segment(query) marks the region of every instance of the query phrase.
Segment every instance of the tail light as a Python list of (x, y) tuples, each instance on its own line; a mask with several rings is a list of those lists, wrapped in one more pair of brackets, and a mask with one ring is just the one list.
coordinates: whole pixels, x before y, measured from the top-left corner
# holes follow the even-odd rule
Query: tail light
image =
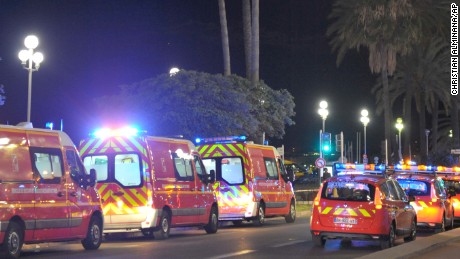
[(382, 200), (380, 189), (377, 187), (376, 186), (374, 201), (376, 210), (377, 209), (382, 209), (382, 202), (381, 198)]

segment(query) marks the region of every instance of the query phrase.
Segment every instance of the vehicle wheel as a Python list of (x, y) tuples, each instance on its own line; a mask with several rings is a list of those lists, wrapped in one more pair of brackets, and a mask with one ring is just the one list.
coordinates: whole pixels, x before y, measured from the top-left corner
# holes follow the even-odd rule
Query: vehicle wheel
[(394, 246), (395, 238), (395, 232), (393, 224), (391, 224), (390, 227), (389, 235), (387, 236), (382, 237), (380, 241), (380, 245), (382, 250), (385, 249), (390, 248)]
[(157, 239), (161, 240), (169, 238), (170, 228), (170, 222), (171, 218), (168, 212), (167, 211), (163, 211), (162, 214), (160, 221), (159, 229), (155, 231), (154, 230), (154, 235), (155, 239)]
[(414, 241), (416, 238), (416, 224), (415, 220), (414, 220), (411, 225), (411, 232), (409, 236), (404, 238), (404, 241), (407, 242)]
[(291, 201), (289, 213), (286, 217), (285, 215), (285, 221), (288, 223), (293, 223), (295, 221), (296, 217), (296, 210), (295, 203)]
[(438, 233), (440, 233), (445, 231), (446, 229), (445, 221), (446, 222), (445, 216), (443, 216), (441, 224), (442, 225), (433, 232)]
[(99, 248), (101, 244), (103, 235), (103, 230), (101, 221), (98, 217), (94, 216), (91, 219), (88, 227), (88, 231), (85, 240), (84, 238), (81, 242), (83, 246), (86, 250), (95, 250)]
[(312, 234), (312, 240), (315, 245), (315, 246), (324, 247), (325, 243), (326, 243), (326, 239), (321, 237), (322, 236), (313, 236)]
[(451, 213), (450, 223), (448, 227), (449, 230), (450, 228), (450, 230), (454, 228), (454, 211), (452, 208), (452, 215)]
[(141, 229), (142, 234), (146, 237), (153, 237), (153, 234), (154, 232), (152, 228), (143, 228), (145, 229)]
[(233, 225), (238, 226), (242, 225), (243, 223), (243, 221), (241, 220), (234, 220), (232, 221)]
[(208, 223), (204, 228), (206, 232), (207, 233), (209, 234), (216, 233), (218, 229), (218, 215), (217, 208), (213, 206), (211, 209), (211, 210)]
[(2, 258), (19, 258), (23, 244), (24, 240), (23, 239), (23, 231), (21, 227), (18, 223), (14, 222), (10, 222), (6, 232), (5, 235), (2, 247)]
[(260, 203), (258, 211), (258, 215), (256, 217), (253, 222), (254, 225), (258, 226), (262, 226), (265, 222), (265, 205), (262, 203)]

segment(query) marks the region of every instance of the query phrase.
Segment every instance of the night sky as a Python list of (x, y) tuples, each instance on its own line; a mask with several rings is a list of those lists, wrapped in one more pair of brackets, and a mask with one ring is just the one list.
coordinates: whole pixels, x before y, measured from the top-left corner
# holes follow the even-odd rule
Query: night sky
[[(0, 124), (16, 124), (27, 119), (27, 73), (16, 54), (24, 48), (23, 41), (28, 34), (35, 34), (41, 40), (37, 49), (46, 57), (39, 70), (33, 73), (32, 120), (35, 127), (44, 127), (46, 121), (53, 121), (57, 125), (63, 120), (65, 129), (76, 143), (93, 129), (101, 126), (93, 109), (93, 98), (116, 93), (117, 86), (141, 81), (167, 72), (174, 66), (188, 70), (195, 70), (214, 74), (223, 72), (219, 17), (217, 0), (90, 0), (0, 0), (0, 84), (4, 85), (7, 97), (5, 105), (0, 108)], [(340, 67), (336, 67), (336, 55), (331, 52), (325, 32), (330, 21), (326, 18), (331, 11), (332, 0), (261, 0), (260, 5), (260, 78), (274, 89), (287, 88), (295, 98), (296, 108), (296, 125), (287, 128), (287, 133), (283, 140), (271, 141), (275, 145), (284, 144), (289, 150), (310, 151), (316, 148), (317, 138), (322, 122), (317, 112), (320, 99), (326, 99), (329, 103), (329, 116), (326, 122), (326, 131), (336, 134), (343, 130), (346, 142), (356, 142), (356, 132), (364, 129), (359, 120), (361, 108), (369, 109), (371, 121), (367, 128), (368, 154), (380, 152), (380, 142), (383, 138), (383, 117), (375, 114), (375, 97), (370, 93), (375, 80), (368, 67), (367, 50), (350, 51)], [(244, 64), (240, 0), (227, 0), (226, 5), (230, 39), (232, 72), (244, 77)]]

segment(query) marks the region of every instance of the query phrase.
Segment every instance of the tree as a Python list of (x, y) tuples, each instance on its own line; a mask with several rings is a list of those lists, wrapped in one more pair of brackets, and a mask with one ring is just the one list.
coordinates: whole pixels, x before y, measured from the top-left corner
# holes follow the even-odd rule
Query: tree
[(220, 21), (221, 29), (222, 49), (223, 51), (224, 71), (224, 75), (227, 76), (231, 74), (230, 49), (229, 51), (229, 39), (228, 35), (227, 22), (226, 15), (225, 0), (218, 0), (219, 12)]
[(250, 80), (251, 78), (251, 43), (252, 39), (251, 32), (251, 0), (242, 0), (242, 4), (243, 24), (243, 34), (244, 46), (245, 60), (245, 64), (246, 78)]
[[(384, 0), (376, 0), (372, 1), (364, 0), (339, 0), (334, 3), (330, 18), (334, 20), (327, 30), (327, 36), (332, 38), (330, 42), (333, 50), (337, 52), (337, 64), (341, 63), (346, 53), (350, 49), (359, 49), (363, 47), (367, 48), (369, 52), (369, 66), (372, 73), (380, 73), (383, 84), (383, 100), (385, 127), (385, 138), (392, 141), (392, 128), (393, 122), (391, 110), (388, 81), (388, 76), (394, 73), (396, 66), (396, 58), (397, 54), (407, 54), (410, 50), (412, 43), (418, 42), (419, 38), (420, 26), (416, 19), (415, 12), (410, 1)], [(392, 150), (392, 144), (390, 141), (388, 146), (390, 151)]]
[[(293, 97), (287, 90), (276, 91), (261, 82), (254, 88), (248, 79), (233, 75), (227, 76), (210, 74), (201, 72), (182, 70), (173, 76), (166, 74), (129, 85), (121, 86), (119, 95), (105, 96), (96, 100), (97, 108), (105, 118), (109, 118), (111, 124), (121, 123), (113, 119), (120, 118), (124, 123), (128, 120), (143, 122), (143, 127), (149, 130), (150, 134), (171, 136), (180, 135), (190, 139), (199, 136), (246, 135), (254, 140), (263, 129), (269, 136), (280, 138), (285, 135), (284, 126), (294, 124), (291, 118), (295, 115)], [(110, 105), (117, 102), (117, 107)]]

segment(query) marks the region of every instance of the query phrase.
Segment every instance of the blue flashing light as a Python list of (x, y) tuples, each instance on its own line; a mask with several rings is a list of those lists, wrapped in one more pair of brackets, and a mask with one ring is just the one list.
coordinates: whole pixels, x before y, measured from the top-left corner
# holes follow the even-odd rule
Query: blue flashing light
[(136, 128), (132, 127), (125, 127), (117, 129), (104, 128), (96, 130), (92, 135), (93, 136), (97, 138), (105, 138), (117, 136), (122, 137), (131, 137), (136, 136), (138, 135), (140, 131)]
[(54, 125), (53, 122), (46, 122), (45, 127), (51, 129), (52, 130)]
[(228, 136), (220, 137), (202, 138), (196, 138), (195, 141), (196, 144), (207, 143), (230, 143), (245, 142), (246, 140), (246, 136), (242, 135), (240, 136)]

